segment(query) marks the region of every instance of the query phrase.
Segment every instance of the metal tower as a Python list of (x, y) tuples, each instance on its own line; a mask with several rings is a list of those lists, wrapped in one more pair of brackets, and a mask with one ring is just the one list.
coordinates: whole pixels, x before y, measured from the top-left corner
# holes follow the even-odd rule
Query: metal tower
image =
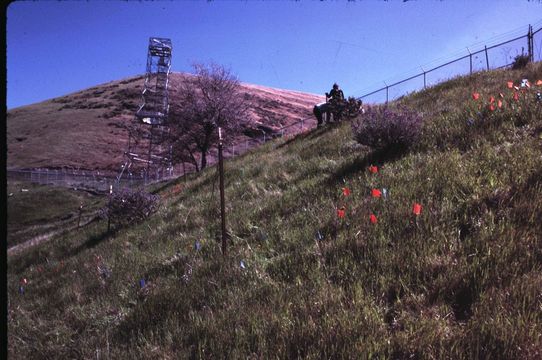
[(134, 123), (129, 126), (129, 134), (128, 149), (125, 153), (126, 160), (117, 179), (119, 182), (126, 170), (130, 172), (136, 170), (150, 172), (151, 168), (171, 167), (171, 148), (168, 144), (169, 127), (167, 122), (169, 107), (168, 85), (171, 62), (172, 45), (170, 39), (151, 37), (149, 41), (145, 80), (142, 95), (142, 104), (136, 112)]

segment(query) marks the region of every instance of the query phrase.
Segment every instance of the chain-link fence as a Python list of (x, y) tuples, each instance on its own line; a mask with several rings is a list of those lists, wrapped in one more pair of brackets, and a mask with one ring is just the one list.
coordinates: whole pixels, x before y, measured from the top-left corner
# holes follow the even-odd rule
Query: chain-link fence
[[(20, 181), (85, 189), (91, 189), (95, 191), (107, 192), (111, 188), (137, 187), (171, 179), (196, 172), (196, 168), (192, 163), (184, 162), (165, 168), (159, 168), (148, 171), (125, 171), (119, 179), (120, 168), (118, 173), (97, 170), (93, 171), (73, 169), (49, 169), (45, 168), (29, 169), (7, 169), (7, 179), (14, 181)], [(262, 135), (257, 137), (247, 139), (224, 147), (224, 157), (229, 158), (240, 155), (254, 148), (278, 137), (283, 137), (295, 135), (315, 127), (316, 119), (310, 118), (304, 118), (273, 133), (268, 133), (262, 130)], [(218, 158), (217, 149), (212, 149), (208, 155), (208, 166), (215, 164)]]
[(402, 80), (389, 84), (384, 81), (385, 86), (379, 89), (358, 97), (360, 99), (367, 103), (382, 103), (394, 100), (411, 92), (420, 90), (447, 80), (456, 76), (470, 74), (480, 71), (503, 68), (511, 66), (518, 55), (528, 55), (531, 61), (538, 61), (542, 60), (542, 27), (534, 32), (530, 25), (527, 35), (516, 37), (494, 45), (484, 47), (475, 51), (465, 48), (465, 55), (435, 67), (428, 69), (421, 68), (421, 72)]

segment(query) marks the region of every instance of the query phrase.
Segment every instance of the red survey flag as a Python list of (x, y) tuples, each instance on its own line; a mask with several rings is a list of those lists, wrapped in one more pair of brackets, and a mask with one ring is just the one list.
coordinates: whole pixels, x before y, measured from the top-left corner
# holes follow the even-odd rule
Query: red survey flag
[(507, 87), (510, 89), (514, 88), (512, 87), (514, 86), (512, 81), (508, 81), (507, 83)]
[(412, 210), (415, 215), (417, 216), (421, 214), (422, 209), (422, 205), (418, 203), (414, 203), (413, 206)]
[(498, 108), (502, 108), (503, 103), (502, 102), (501, 100), (498, 100), (497, 104)]
[(494, 111), (495, 110), (495, 106), (492, 104), (490, 104), (489, 109), (490, 111)]
[(343, 195), (345, 196), (349, 196), (350, 194), (350, 189), (346, 187), (344, 187), (343, 189), (342, 187)]
[(476, 92), (475, 91), (472, 95), (472, 97), (474, 100), (478, 100), (480, 96), (480, 94)]
[(377, 217), (373, 214), (371, 214), (370, 217), (370, 221), (372, 224), (376, 224), (378, 222)]
[(344, 218), (345, 216), (345, 212), (344, 208), (344, 207), (337, 210), (337, 214), (339, 218)]
[(378, 171), (378, 167), (376, 166), (371, 165), (369, 168), (369, 171), (374, 174), (376, 174)]
[(491, 104), (496, 101), (495, 100), (495, 99), (492, 95), (489, 100), (489, 101)]
[(378, 198), (380, 198), (382, 194), (380, 190), (378, 189), (372, 189), (371, 193), (373, 197)]

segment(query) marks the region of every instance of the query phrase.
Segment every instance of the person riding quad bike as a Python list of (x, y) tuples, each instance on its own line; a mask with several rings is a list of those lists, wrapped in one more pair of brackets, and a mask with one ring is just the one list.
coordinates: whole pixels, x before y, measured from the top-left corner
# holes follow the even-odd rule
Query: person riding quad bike
[(332, 88), (329, 93), (325, 93), (326, 97), (326, 103), (327, 101), (331, 109), (329, 109), (336, 117), (335, 121), (340, 121), (342, 115), (342, 111), (346, 104), (343, 91), (339, 87), (338, 83), (334, 83)]
[(344, 101), (344, 94), (342, 90), (338, 88), (340, 87), (335, 82), (330, 92), (325, 94), (326, 96), (326, 100), (333, 103), (334, 102)]

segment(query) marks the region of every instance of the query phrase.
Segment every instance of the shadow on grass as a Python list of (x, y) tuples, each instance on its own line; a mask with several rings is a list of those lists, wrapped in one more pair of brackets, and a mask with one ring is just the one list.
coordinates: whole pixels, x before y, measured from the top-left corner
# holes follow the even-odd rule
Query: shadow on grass
[(334, 174), (329, 176), (328, 183), (332, 184), (337, 182), (367, 168), (371, 165), (374, 165), (379, 167), (388, 162), (396, 160), (402, 157), (408, 153), (408, 149), (397, 146), (395, 147), (388, 147), (381, 149), (374, 150), (363, 157), (357, 158), (350, 162), (345, 164)]
[(302, 139), (312, 139), (320, 136), (330, 129), (327, 127), (322, 127), (320, 128), (312, 129), (308, 131), (302, 133), (294, 134), (293, 137), (287, 140), (283, 143), (277, 146), (276, 148), (279, 149), (286, 147), (291, 144)]
[(101, 243), (107, 239), (115, 236), (118, 230), (113, 228), (109, 231), (104, 229), (102, 232), (91, 235), (88, 240), (78, 246), (72, 250), (69, 256), (76, 256), (81, 252), (93, 248)]

